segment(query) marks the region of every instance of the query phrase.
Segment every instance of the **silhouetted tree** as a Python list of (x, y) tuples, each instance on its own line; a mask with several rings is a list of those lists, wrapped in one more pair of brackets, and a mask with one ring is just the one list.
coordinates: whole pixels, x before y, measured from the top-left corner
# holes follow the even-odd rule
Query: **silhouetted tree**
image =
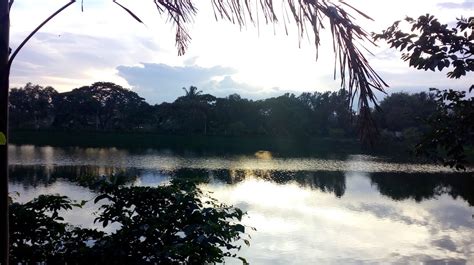
[(394, 93), (384, 98), (380, 103), (381, 111), (374, 114), (377, 121), (382, 129), (386, 129), (390, 131), (402, 131), (409, 128), (415, 128), (421, 132), (426, 130), (424, 122), (436, 111), (437, 102), (435, 100), (434, 94), (422, 92), (414, 94), (400, 93)]
[(48, 128), (52, 123), (54, 119), (54, 115), (56, 114), (56, 107), (59, 102), (59, 94), (53, 87), (43, 87), (29, 83), (22, 88), (13, 88), (10, 92), (10, 104), (9, 108), (10, 112), (10, 123), (15, 128), (34, 128), (32, 129)]
[(54, 122), (54, 127), (73, 128), (81, 129), (88, 128), (94, 128), (98, 130), (123, 129), (133, 129), (139, 127), (145, 123), (144, 116), (149, 109), (149, 105), (137, 94), (118, 85), (107, 82), (96, 82), (90, 86), (86, 86), (61, 94), (62, 98), (57, 110), (57, 116)]
[(194, 133), (200, 133), (207, 134), (208, 126), (208, 117), (217, 98), (209, 94), (204, 94), (194, 86), (192, 86), (188, 89), (184, 88), (182, 89), (186, 92), (185, 96), (178, 97), (173, 104), (174, 110), (173, 112), (168, 112), (169, 115), (167, 121), (168, 125), (183, 131)]
[(204, 94), (195, 87), (191, 86), (184, 96), (180, 97), (173, 102), (151, 106), (134, 92), (112, 83), (104, 82), (97, 82), (89, 86), (84, 86), (68, 92), (58, 93), (54, 89), (28, 84), (23, 88), (13, 89), (11, 94), (10, 111), (13, 115), (10, 121), (14, 129), (47, 129), (88, 130), (154, 131), (162, 133), (181, 134), (205, 134), (242, 136), (249, 135), (283, 136), (288, 137), (311, 136), (350, 136), (354, 131), (355, 127), (352, 121), (353, 114), (347, 107), (347, 93), (342, 90), (337, 92), (313, 93), (302, 93), (299, 97), (291, 94), (255, 101), (241, 98), (237, 93), (224, 98), (217, 98), (209, 94)]
[(219, 134), (228, 135), (257, 135), (266, 134), (266, 131), (263, 125), (264, 118), (259, 114), (259, 107), (254, 101), (241, 98), (241, 96), (237, 94), (232, 94), (225, 98), (217, 98), (214, 109), (213, 119), (214, 131)]
[[(408, 17), (404, 20), (412, 27), (408, 33), (399, 28), (400, 20), (379, 34), (374, 34), (374, 40), (382, 39), (388, 42), (392, 48), (398, 49), (403, 52), (402, 59), (409, 62), (409, 66), (419, 69), (438, 71), (452, 67), (447, 74), (447, 78), (459, 78), (466, 75), (474, 70), (474, 17), (464, 18), (458, 18), (455, 26), (450, 28), (447, 24), (442, 24), (433, 16), (428, 14), (415, 19)], [(465, 92), (459, 92), (451, 90), (437, 91), (435, 97), (438, 103), (437, 110), (429, 120), (431, 130), (424, 137), (421, 143), (417, 145), (416, 150), (418, 154), (428, 155), (445, 164), (458, 169), (463, 169), (466, 162), (465, 146), (473, 144), (474, 134), (474, 99), (467, 97)], [(471, 84), (469, 90), (473, 91), (474, 85)]]

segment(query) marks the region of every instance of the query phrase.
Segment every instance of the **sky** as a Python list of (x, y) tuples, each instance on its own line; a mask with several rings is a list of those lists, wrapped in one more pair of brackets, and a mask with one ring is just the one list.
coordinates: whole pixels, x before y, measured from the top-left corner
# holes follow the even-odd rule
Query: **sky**
[[(340, 89), (340, 80), (333, 77), (334, 61), (329, 31), (322, 34), (322, 44), (317, 62), (314, 44), (309, 40), (298, 41), (295, 24), (290, 24), (288, 36), (282, 24), (241, 28), (226, 21), (216, 22), (210, 1), (195, 1), (199, 12), (188, 26), (192, 40), (185, 55), (179, 57), (174, 42), (174, 29), (164, 16), (159, 15), (152, 1), (123, 0), (119, 2), (143, 19), (144, 24), (139, 23), (110, 0), (84, 0), (82, 12), (80, 0), (57, 16), (38, 32), (21, 51), (14, 61), (10, 77), (11, 87), (20, 87), (30, 82), (44, 86), (51, 86), (62, 92), (100, 81), (114, 82), (136, 92), (150, 103), (171, 102), (184, 94), (183, 87), (196, 86), (205, 93), (221, 97), (236, 93), (246, 98), (259, 99), (290, 93), (334, 91)], [(374, 22), (358, 16), (356, 22), (369, 32), (380, 32), (394, 22), (407, 16), (416, 17), (428, 13), (437, 16), (442, 23), (453, 23), (459, 16), (468, 17), (474, 13), (474, 0), (449, 1), (445, 0), (347, 0), (347, 2), (371, 16)], [(400, 53), (379, 42), (378, 47), (364, 44), (374, 55), (367, 54), (370, 63), (389, 85), (388, 93), (403, 91), (408, 92), (427, 91), (429, 87), (465, 89), (474, 83), (474, 78), (472, 74), (458, 80), (446, 79), (446, 73), (428, 72), (413, 69), (400, 59)], [(64, 0), (15, 0), (11, 13), (11, 46), (14, 50), (21, 42), (38, 24), (68, 1)]]

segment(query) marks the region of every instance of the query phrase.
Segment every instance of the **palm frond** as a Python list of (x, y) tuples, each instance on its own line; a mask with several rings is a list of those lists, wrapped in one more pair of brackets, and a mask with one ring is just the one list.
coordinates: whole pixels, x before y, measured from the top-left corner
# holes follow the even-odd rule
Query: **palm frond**
[[(327, 23), (332, 34), (333, 46), (335, 57), (334, 74), (336, 79), (338, 73), (341, 80), (341, 87), (348, 91), (352, 99), (348, 107), (353, 108), (356, 96), (358, 95), (357, 106), (361, 120), (360, 127), (361, 134), (373, 130), (369, 128), (375, 126), (369, 111), (371, 105), (378, 109), (377, 99), (374, 92), (379, 91), (385, 94), (384, 89), (388, 86), (370, 65), (360, 48), (368, 50), (357, 42), (363, 42), (375, 46), (369, 34), (354, 22), (356, 14), (366, 19), (372, 20), (369, 16), (344, 1), (340, 1), (341, 5), (325, 0), (280, 0), (281, 8), (277, 5), (277, 1), (269, 0), (211, 0), (215, 18), (219, 20), (225, 20), (242, 27), (252, 25), (259, 27), (259, 18), (262, 14), (266, 24), (278, 24), (281, 20), (287, 33), (287, 27), (292, 21), (296, 24), (300, 43), (306, 34), (311, 33), (316, 51), (316, 60), (321, 42), (320, 33)], [(176, 44), (179, 56), (184, 54), (191, 39), (185, 24), (191, 21), (197, 10), (192, 0), (153, 0), (159, 12), (168, 14), (170, 21), (176, 26)], [(345, 10), (351, 10), (354, 15)]]
[(144, 24), (142, 20), (129, 9), (121, 4), (115, 0), (112, 1), (124, 10), (130, 15), (138, 22)]
[(187, 49), (188, 46), (191, 39), (187, 29), (186, 24), (192, 21), (192, 17), (197, 13), (197, 9), (191, 0), (153, 0), (155, 5), (157, 9), (160, 14), (166, 13), (168, 16), (168, 20), (173, 23), (176, 28), (176, 32), (175, 41), (178, 51), (178, 55), (183, 55)]

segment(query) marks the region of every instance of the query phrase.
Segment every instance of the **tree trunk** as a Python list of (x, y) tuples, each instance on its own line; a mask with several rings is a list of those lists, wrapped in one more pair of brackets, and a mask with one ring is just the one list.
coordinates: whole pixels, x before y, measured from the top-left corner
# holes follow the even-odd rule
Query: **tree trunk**
[(8, 0), (0, 0), (0, 132), (4, 134), (6, 142), (2, 146), (0, 143), (0, 249), (1, 253), (0, 262), (3, 265), (8, 265), (9, 241), (9, 219), (8, 206), (9, 202), (8, 197), (8, 101), (9, 79), (9, 67), (8, 63), (9, 55), (9, 4)]
[(208, 115), (204, 114), (204, 135), (207, 135), (207, 116)]

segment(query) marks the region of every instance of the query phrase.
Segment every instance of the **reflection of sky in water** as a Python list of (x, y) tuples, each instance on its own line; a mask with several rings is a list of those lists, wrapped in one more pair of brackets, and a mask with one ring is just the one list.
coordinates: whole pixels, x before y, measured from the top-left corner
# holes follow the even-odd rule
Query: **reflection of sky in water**
[[(214, 197), (224, 202), (238, 206), (247, 211), (249, 216), (245, 221), (247, 225), (255, 227), (258, 232), (252, 232), (252, 244), (250, 248), (243, 248), (241, 255), (249, 257), (256, 264), (342, 264), (414, 262), (419, 261), (463, 261), (461, 265), (469, 260), (474, 261), (474, 220), (470, 219), (472, 212), (463, 202), (453, 200), (446, 196), (418, 203), (411, 201), (395, 202), (370, 190), (370, 183), (367, 178), (357, 175), (352, 175), (347, 180), (348, 189), (343, 197), (338, 199), (331, 194), (304, 188), (293, 183), (282, 185), (259, 179), (250, 178), (234, 185), (208, 184), (203, 187), (213, 192)], [(356, 182), (355, 187), (361, 187), (364, 192), (352, 189), (352, 182)]]
[[(267, 157), (229, 157), (225, 158), (209, 157), (181, 157), (149, 150), (138, 154), (116, 149), (66, 149), (46, 147), (41, 148), (29, 146), (18, 147), (12, 146), (10, 150), (11, 163), (18, 165), (42, 165), (52, 172), (57, 165), (90, 165), (145, 168), (134, 181), (135, 185), (158, 185), (169, 181), (170, 176), (166, 171), (185, 167), (203, 169), (207, 172), (217, 169), (228, 169), (232, 185), (227, 185), (213, 177), (208, 184), (202, 184), (203, 189), (214, 192), (212, 196), (223, 202), (237, 206), (249, 213), (244, 223), (257, 229), (252, 235), (251, 246), (242, 248), (240, 255), (247, 257), (251, 264), (439, 264), (474, 264), (474, 227), (473, 210), (464, 199), (456, 199), (445, 193), (417, 202), (412, 199), (394, 200), (378, 191), (376, 186), (384, 184), (370, 179), (378, 172), (443, 172), (447, 169), (431, 165), (395, 164), (382, 161), (372, 157), (354, 156), (345, 161), (310, 159), (282, 159)], [(339, 171), (344, 168), (342, 196), (335, 196), (335, 192), (325, 192), (303, 182), (289, 181), (278, 183), (271, 180), (272, 171), (285, 170), (290, 171), (295, 169), (309, 171)], [(12, 181), (11, 190), (21, 192), (19, 200), (25, 201), (43, 193), (57, 193), (67, 195), (77, 200), (94, 198), (91, 191), (64, 180), (59, 179), (53, 183), (32, 188)], [(83, 209), (68, 213), (66, 219), (75, 224), (91, 224), (94, 217), (90, 213), (96, 210), (96, 206), (89, 203)], [(242, 264), (230, 259), (229, 264)], [(100, 172), (109, 173), (104, 167)], [(165, 171), (154, 171), (150, 168), (160, 169)]]

